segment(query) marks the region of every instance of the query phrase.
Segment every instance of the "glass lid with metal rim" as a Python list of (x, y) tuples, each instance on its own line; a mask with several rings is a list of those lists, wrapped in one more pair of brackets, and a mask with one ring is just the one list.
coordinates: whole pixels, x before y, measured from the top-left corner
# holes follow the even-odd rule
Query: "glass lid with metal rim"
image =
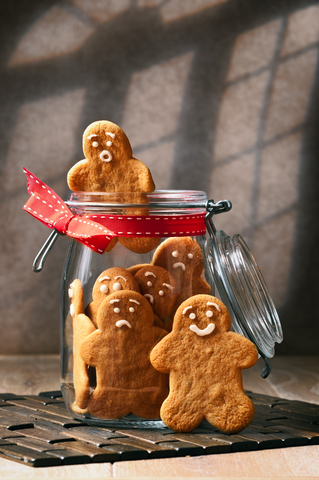
[(275, 344), (282, 342), (283, 336), (280, 320), (277, 312), (259, 268), (253, 256), (243, 238), (238, 233), (232, 237), (228, 236), (222, 231), (216, 229), (212, 221), (212, 215), (230, 210), (232, 204), (226, 200), (218, 204), (224, 204), (224, 209), (214, 210), (214, 204), (209, 201), (207, 206), (206, 225), (209, 235), (205, 245), (208, 264), (215, 282), (218, 293), (230, 312), (232, 319), (232, 324), (235, 331), (247, 337), (257, 346), (259, 354), (265, 361), (265, 366), (261, 374), (263, 378), (267, 377), (271, 370), (269, 359), (273, 357)]

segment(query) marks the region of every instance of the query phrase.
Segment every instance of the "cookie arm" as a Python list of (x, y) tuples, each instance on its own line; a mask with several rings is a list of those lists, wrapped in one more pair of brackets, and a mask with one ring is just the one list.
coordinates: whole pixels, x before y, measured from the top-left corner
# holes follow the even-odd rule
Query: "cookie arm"
[(150, 360), (155, 369), (164, 373), (168, 373), (170, 371), (171, 367), (175, 362), (177, 357), (176, 352), (178, 348), (173, 339), (172, 334), (168, 334), (155, 346), (151, 352), (150, 356)]
[(83, 340), (79, 349), (79, 353), (82, 359), (87, 365), (94, 366), (98, 363), (98, 356), (101, 333), (99, 330), (95, 330), (94, 332), (90, 334)]
[(228, 332), (228, 345), (232, 347), (228, 350), (231, 352), (232, 357), (236, 359), (237, 366), (242, 369), (245, 369), (253, 366), (257, 362), (258, 358), (258, 352), (257, 348), (254, 343), (253, 343), (245, 337), (234, 332)]
[(85, 186), (85, 179), (87, 178), (88, 172), (88, 160), (84, 159), (75, 164), (69, 171), (67, 175), (67, 181), (69, 188), (73, 191), (81, 191), (86, 189)]
[(132, 166), (134, 166), (134, 171), (138, 171), (139, 173), (138, 180), (139, 188), (135, 191), (148, 192), (152, 192), (155, 190), (155, 186), (151, 173), (149, 169), (144, 163), (137, 159), (133, 157), (130, 161), (132, 162)]

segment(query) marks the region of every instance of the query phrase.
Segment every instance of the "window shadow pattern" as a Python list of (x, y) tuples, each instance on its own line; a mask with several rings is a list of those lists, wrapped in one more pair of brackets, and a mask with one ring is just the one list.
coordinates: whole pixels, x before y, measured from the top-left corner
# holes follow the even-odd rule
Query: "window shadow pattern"
[[(256, 2), (252, 0), (230, 0), (220, 3), (212, 2), (167, 21), (162, 9), (174, 0), (125, 2), (126, 7), (110, 14), (107, 20), (99, 21), (82, 7), (86, 2), (14, 1), (2, 6), (1, 114), (0, 206), (2, 219), (16, 217), (9, 227), (5, 221), (1, 236), (3, 256), (1, 318), (5, 333), (0, 341), (0, 350), (4, 353), (56, 353), (59, 349), (59, 323), (57, 303), (59, 299), (59, 279), (66, 247), (65, 243), (54, 250), (40, 278), (32, 275), (29, 247), (35, 253), (49, 233), (18, 210), (26, 199), (24, 180), (20, 172), (25, 159), (30, 161), (26, 165), (65, 198), (68, 193), (65, 180), (66, 172), (82, 155), (80, 138), (85, 127), (94, 120), (105, 118), (120, 124), (134, 141), (133, 153), (150, 166), (163, 165), (160, 188), (202, 189), (218, 200), (214, 193), (238, 201), (244, 215), (234, 208), (234, 217), (222, 218), (219, 225), (231, 234), (234, 225), (244, 235), (261, 266), (275, 300), (277, 291), (281, 292), (276, 302), (284, 329), (284, 343), (277, 348), (277, 352), (287, 354), (314, 354), (318, 352), (319, 325), (317, 321), (319, 284), (318, 227), (319, 200), (317, 191), (319, 142), (316, 128), (319, 119), (317, 54), (319, 38), (314, 35), (298, 48), (291, 39), (291, 30), (298, 21), (297, 14), (317, 7), (318, 3), (305, 0), (285, 0)], [(52, 9), (73, 26), (80, 38), (77, 45), (70, 29), (60, 31), (71, 51), (63, 51), (26, 62), (15, 53), (26, 37)], [(230, 75), (233, 59), (240, 38), (270, 24), (277, 28), (273, 50), (266, 64), (258, 63), (247, 72), (238, 70), (235, 76)], [(239, 109), (259, 92), (260, 98), (257, 108), (253, 102), (247, 110), (248, 121), (254, 110), (256, 116), (254, 137), (246, 142), (241, 130), (232, 130), (232, 112), (227, 113), (227, 99)], [(294, 112), (287, 110), (287, 117), (292, 119), (297, 110), (305, 112), (299, 122), (283, 124), (285, 102), (279, 115), (276, 109), (286, 93), (284, 79), (292, 84), (300, 71), (306, 71), (308, 86), (297, 82), (292, 94), (297, 103)], [(290, 201), (281, 208), (278, 201), (272, 206), (272, 189), (279, 174), (287, 178), (288, 190), (281, 197), (285, 199), (293, 189)], [(51, 133), (54, 144), (64, 143), (64, 151), (44, 142), (43, 136)], [(49, 33), (47, 25), (34, 40), (40, 43)], [(154, 123), (157, 134), (151, 138), (147, 131)], [(148, 104), (134, 102), (134, 98), (142, 98), (148, 96)], [(148, 94), (147, 78), (151, 78), (154, 91)], [(284, 157), (285, 160), (273, 179), (272, 173)], [(306, 101), (298, 97), (300, 91), (306, 92)], [(166, 112), (171, 125), (164, 124)], [(237, 125), (246, 117), (238, 115)], [(307, 74), (307, 65), (313, 65), (311, 72)], [(279, 181), (277, 190), (284, 188)], [(35, 132), (30, 126), (37, 124)], [(246, 195), (244, 203), (242, 189)]]

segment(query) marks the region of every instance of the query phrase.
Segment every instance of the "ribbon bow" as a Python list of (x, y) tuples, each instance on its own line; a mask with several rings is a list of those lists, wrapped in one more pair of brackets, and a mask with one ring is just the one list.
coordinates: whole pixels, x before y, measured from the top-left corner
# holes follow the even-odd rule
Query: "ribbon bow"
[(79, 241), (96, 252), (102, 254), (116, 234), (104, 226), (93, 220), (74, 215), (60, 197), (50, 188), (43, 182), (24, 168), (23, 170), (27, 177), (27, 189), (30, 196), (23, 209), (36, 218), (49, 228), (54, 228), (61, 234), (65, 234)]

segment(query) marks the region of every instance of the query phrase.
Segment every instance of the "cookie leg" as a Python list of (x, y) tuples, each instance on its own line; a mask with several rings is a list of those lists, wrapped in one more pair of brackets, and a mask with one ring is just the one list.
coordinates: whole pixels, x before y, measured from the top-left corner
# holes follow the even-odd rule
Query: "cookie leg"
[(255, 410), (252, 401), (244, 394), (240, 392), (235, 397), (231, 395), (225, 395), (223, 405), (217, 406), (211, 405), (208, 412), (205, 413), (205, 417), (209, 423), (210, 423), (221, 431), (227, 433), (235, 433), (241, 431), (249, 425), (253, 419)]
[(167, 381), (166, 375), (162, 374), (164, 378), (162, 378), (159, 386), (156, 392), (154, 387), (142, 389), (135, 394), (131, 399), (132, 413), (142, 418), (149, 419), (159, 419), (161, 406), (168, 394)]
[(189, 403), (187, 397), (180, 399), (176, 399), (171, 393), (168, 398), (164, 402), (161, 409), (161, 418), (167, 427), (176, 432), (190, 432), (196, 428), (205, 418), (203, 413), (199, 411), (200, 405), (197, 403)]
[(118, 419), (131, 413), (130, 407), (127, 407), (126, 393), (124, 390), (103, 388), (96, 388), (94, 392), (90, 396), (87, 406), (89, 413), (97, 417), (105, 419)]
[(72, 408), (79, 413), (83, 413), (82, 410), (86, 408), (90, 389), (90, 382), (88, 365), (85, 364), (80, 355), (80, 347), (83, 340), (96, 329), (88, 317), (85, 314), (75, 315), (73, 322), (73, 357), (74, 361), (73, 368), (73, 375), (75, 394), (75, 402)]
[(143, 254), (148, 253), (155, 249), (158, 245), (160, 242), (160, 238), (154, 237), (144, 237), (136, 238), (120, 237), (119, 242), (129, 250), (136, 253)]

